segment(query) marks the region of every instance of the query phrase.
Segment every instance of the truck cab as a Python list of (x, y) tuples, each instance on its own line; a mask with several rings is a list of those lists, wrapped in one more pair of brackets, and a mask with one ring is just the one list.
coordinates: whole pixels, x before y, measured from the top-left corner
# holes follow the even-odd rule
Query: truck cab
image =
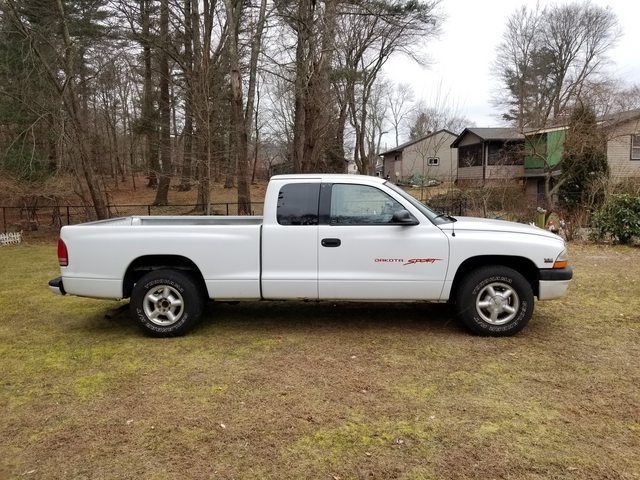
[(381, 179), (375, 177), (333, 176), (317, 176), (273, 177), (266, 194), (262, 236), (263, 258), (262, 288), (264, 298), (279, 299), (292, 297), (326, 300), (440, 300), (448, 265), (449, 243), (447, 236), (438, 226)]

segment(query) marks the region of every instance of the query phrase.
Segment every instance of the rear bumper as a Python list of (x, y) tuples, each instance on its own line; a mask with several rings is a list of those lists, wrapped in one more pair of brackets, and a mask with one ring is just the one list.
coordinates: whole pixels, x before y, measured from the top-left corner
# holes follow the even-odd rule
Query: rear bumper
[(66, 293), (63, 286), (62, 277), (57, 277), (57, 278), (50, 280), (48, 284), (50, 291), (58, 295), (65, 295)]
[(541, 269), (539, 272), (539, 285), (538, 300), (548, 300), (560, 298), (564, 296), (567, 290), (573, 275), (572, 267), (567, 267), (562, 269)]

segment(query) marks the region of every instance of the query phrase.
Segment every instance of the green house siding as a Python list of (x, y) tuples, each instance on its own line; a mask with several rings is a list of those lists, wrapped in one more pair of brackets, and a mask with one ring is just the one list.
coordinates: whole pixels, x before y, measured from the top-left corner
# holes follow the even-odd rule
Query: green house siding
[(554, 167), (560, 163), (562, 156), (566, 134), (565, 130), (561, 130), (532, 135), (526, 138), (525, 157), (525, 171), (529, 169), (541, 169), (545, 168), (545, 161), (549, 166)]

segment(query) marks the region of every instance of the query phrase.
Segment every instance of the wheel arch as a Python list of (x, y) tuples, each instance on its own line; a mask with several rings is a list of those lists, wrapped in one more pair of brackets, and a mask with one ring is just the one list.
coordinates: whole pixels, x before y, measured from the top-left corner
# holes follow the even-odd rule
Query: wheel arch
[(452, 299), (460, 286), (461, 282), (468, 273), (481, 267), (490, 266), (503, 266), (511, 268), (521, 274), (531, 286), (534, 295), (537, 296), (539, 292), (538, 281), (539, 271), (535, 264), (530, 260), (524, 257), (503, 255), (485, 255), (483, 256), (477, 256), (466, 259), (459, 267), (455, 274), (449, 298)]
[(201, 289), (206, 298), (208, 294), (204, 278), (200, 270), (194, 262), (186, 257), (178, 255), (147, 255), (135, 259), (128, 267), (125, 273), (123, 283), (123, 298), (129, 298), (135, 284), (142, 276), (151, 271), (165, 269), (176, 270), (189, 273)]

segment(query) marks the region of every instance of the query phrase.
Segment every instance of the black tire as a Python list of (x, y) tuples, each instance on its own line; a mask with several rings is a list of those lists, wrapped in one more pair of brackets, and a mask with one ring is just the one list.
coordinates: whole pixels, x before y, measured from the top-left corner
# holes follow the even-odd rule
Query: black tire
[(130, 301), (130, 308), (131, 314), (146, 334), (156, 337), (170, 337), (183, 335), (196, 325), (203, 311), (205, 300), (203, 290), (191, 276), (183, 272), (171, 270), (156, 270), (146, 274), (138, 280), (133, 289)]
[(502, 266), (485, 266), (471, 272), (460, 283), (456, 296), (456, 312), (465, 326), (474, 333), (487, 336), (508, 336), (513, 335), (522, 330), (528, 323), (533, 313), (534, 299), (532, 288), (528, 281), (518, 272), (510, 268)]

